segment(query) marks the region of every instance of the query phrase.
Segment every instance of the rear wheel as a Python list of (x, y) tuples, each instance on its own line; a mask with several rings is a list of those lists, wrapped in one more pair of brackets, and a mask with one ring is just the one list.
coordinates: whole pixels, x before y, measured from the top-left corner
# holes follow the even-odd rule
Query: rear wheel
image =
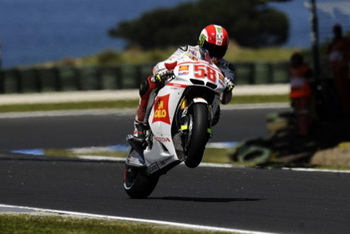
[(157, 184), (159, 179), (159, 175), (149, 175), (146, 173), (146, 169), (143, 167), (136, 167), (125, 164), (124, 171), (124, 176), (123, 180), (124, 180), (123, 186), (124, 184), (124, 189), (131, 199), (132, 198), (139, 198), (137, 199), (147, 198), (153, 191)]
[(190, 119), (192, 127), (190, 125), (189, 134), (189, 145), (187, 151), (187, 156), (185, 159), (185, 165), (190, 168), (194, 168), (198, 166), (201, 162), (206, 144), (209, 138), (208, 129), (209, 126), (207, 105), (203, 103), (195, 103), (192, 108), (192, 113)]

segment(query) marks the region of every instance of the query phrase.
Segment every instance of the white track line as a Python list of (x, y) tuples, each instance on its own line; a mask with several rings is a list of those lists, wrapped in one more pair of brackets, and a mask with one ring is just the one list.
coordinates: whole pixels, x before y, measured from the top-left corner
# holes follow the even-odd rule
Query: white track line
[(281, 168), (284, 170), (289, 170), (303, 172), (318, 172), (335, 173), (350, 173), (350, 170), (338, 170), (326, 169), (322, 169), (306, 168)]
[[(306, 168), (291, 168), (283, 167), (282, 170), (287, 170), (299, 172), (313, 172), (332, 173), (350, 173), (350, 170), (338, 170), (324, 169)], [(248, 168), (254, 169), (253, 167), (249, 167), (237, 165), (229, 164), (211, 163), (202, 163), (199, 165), (203, 167), (230, 168), (241, 168), (250, 169)], [(277, 170), (279, 168), (273, 168), (273, 170)], [(270, 168), (263, 168), (268, 170)]]
[(252, 231), (237, 229), (225, 228), (210, 226), (198, 225), (182, 223), (164, 221), (147, 219), (132, 218), (128, 217), (117, 216), (101, 215), (88, 213), (78, 212), (67, 211), (63, 210), (45, 209), (33, 207), (19, 206), (0, 204), (0, 214), (1, 212), (1, 208), (16, 209), (23, 209), (23, 212), (27, 212), (29, 213), (34, 211), (37, 212), (44, 212), (58, 214), (63, 215), (61, 214), (69, 215), (73, 216), (77, 218), (90, 218), (105, 219), (123, 221), (137, 222), (140, 223), (154, 224), (170, 226), (182, 228), (194, 229), (198, 230), (209, 231), (230, 232), (235, 233), (248, 233), (265, 234), (268, 232), (260, 232)]

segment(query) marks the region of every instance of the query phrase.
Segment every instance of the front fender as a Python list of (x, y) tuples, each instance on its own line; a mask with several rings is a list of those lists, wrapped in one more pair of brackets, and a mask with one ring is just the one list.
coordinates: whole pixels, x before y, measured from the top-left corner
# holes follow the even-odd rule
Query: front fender
[(193, 97), (193, 103), (203, 103), (208, 105), (207, 99), (206, 101), (204, 98), (199, 97), (195, 97), (194, 99)]

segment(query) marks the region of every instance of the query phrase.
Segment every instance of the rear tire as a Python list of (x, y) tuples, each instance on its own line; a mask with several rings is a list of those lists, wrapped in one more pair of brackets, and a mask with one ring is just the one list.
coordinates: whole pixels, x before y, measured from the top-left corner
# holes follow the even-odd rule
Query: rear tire
[(185, 159), (185, 165), (190, 168), (194, 168), (198, 166), (202, 160), (206, 144), (209, 138), (208, 129), (209, 126), (207, 105), (203, 103), (195, 103), (192, 108), (192, 129), (190, 129), (191, 134), (190, 135), (189, 143), (189, 147), (187, 151), (187, 156)]
[(124, 176), (123, 180), (124, 180), (123, 186), (124, 184), (124, 189), (129, 196), (130, 198), (141, 199), (146, 198), (152, 193), (155, 188), (157, 184), (159, 179), (159, 175), (150, 175), (146, 174), (146, 168), (142, 167), (135, 167), (125, 164), (124, 171)]

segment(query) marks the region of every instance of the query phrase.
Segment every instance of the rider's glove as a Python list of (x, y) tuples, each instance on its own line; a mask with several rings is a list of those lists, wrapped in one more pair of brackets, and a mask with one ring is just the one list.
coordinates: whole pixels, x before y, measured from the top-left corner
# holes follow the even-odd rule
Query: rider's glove
[(226, 77), (225, 78), (226, 87), (224, 91), (225, 93), (229, 93), (233, 90), (234, 86), (234, 85), (231, 80)]
[(158, 70), (156, 74), (153, 77), (153, 82), (159, 83), (163, 82), (166, 78), (168, 76), (171, 74), (171, 71), (167, 70), (169, 69), (164, 68), (159, 70)]

